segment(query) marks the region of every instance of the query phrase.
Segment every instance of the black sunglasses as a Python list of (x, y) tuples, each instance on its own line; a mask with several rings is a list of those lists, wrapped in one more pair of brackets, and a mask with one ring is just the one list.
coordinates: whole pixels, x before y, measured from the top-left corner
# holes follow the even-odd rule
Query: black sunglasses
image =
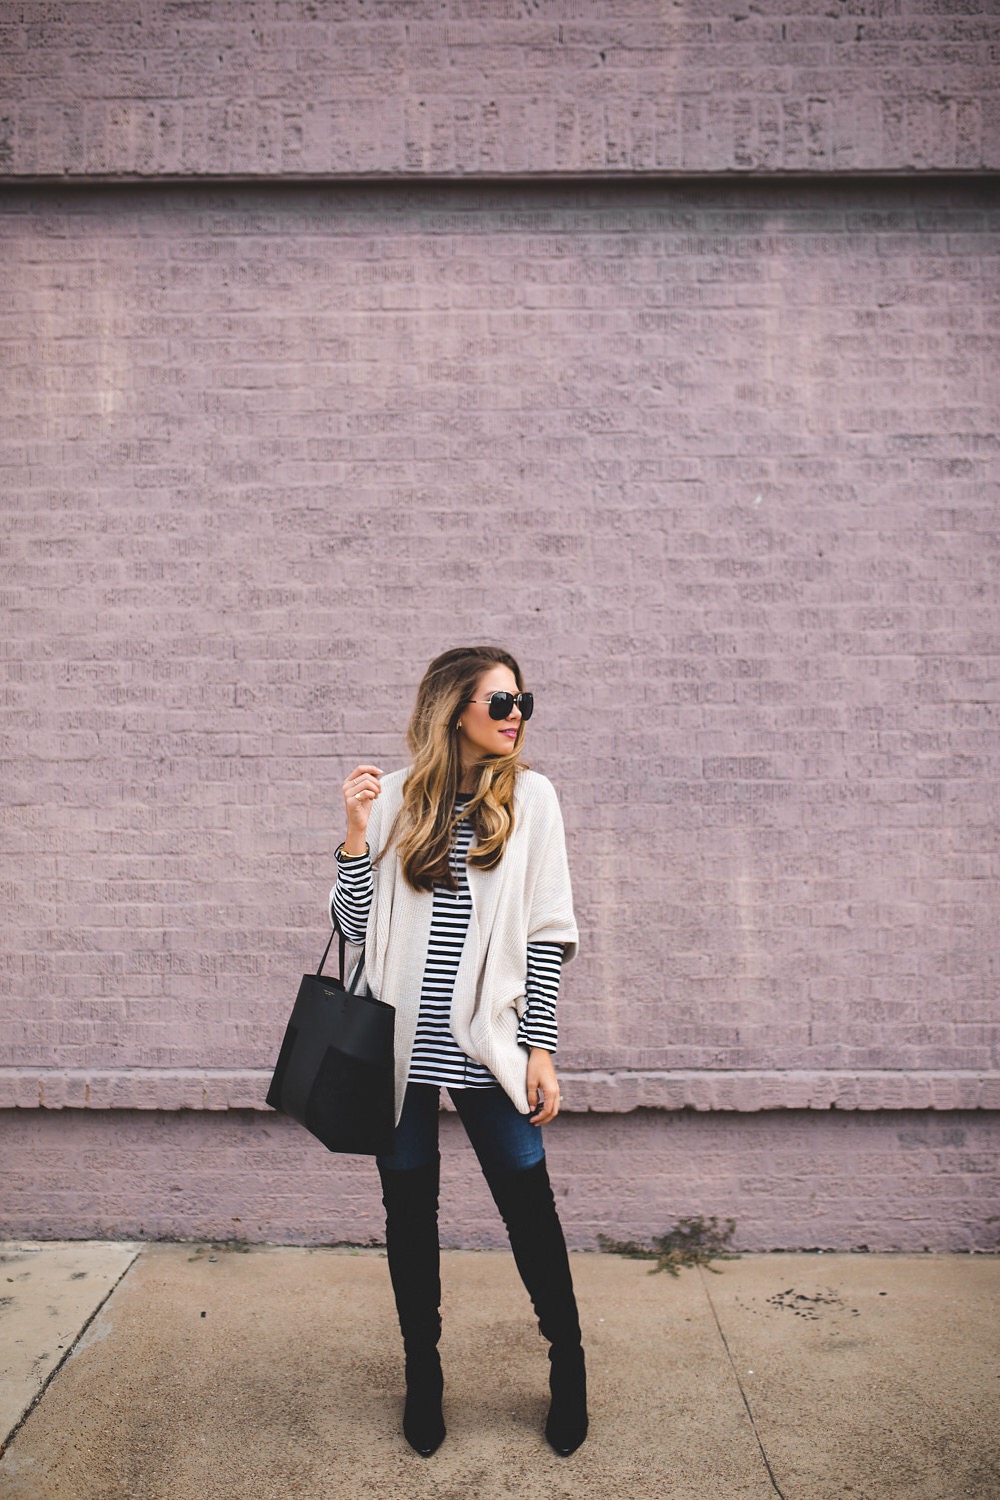
[(533, 710), (533, 694), (529, 692), (514, 694), (508, 691), (497, 691), (482, 699), (468, 700), (472, 702), (487, 702), (489, 706), (489, 715), (491, 719), (499, 721), (509, 717), (515, 704), (516, 704), (524, 721), (530, 720)]

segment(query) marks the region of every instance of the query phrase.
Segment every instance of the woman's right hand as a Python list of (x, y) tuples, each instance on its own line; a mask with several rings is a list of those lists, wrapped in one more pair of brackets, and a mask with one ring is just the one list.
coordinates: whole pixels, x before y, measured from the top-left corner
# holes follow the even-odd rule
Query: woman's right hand
[(364, 853), (366, 848), (366, 832), (373, 802), (381, 794), (379, 779), (383, 773), (376, 765), (358, 765), (343, 782), (343, 790), (347, 820), (347, 835), (343, 847), (347, 855), (359, 855)]

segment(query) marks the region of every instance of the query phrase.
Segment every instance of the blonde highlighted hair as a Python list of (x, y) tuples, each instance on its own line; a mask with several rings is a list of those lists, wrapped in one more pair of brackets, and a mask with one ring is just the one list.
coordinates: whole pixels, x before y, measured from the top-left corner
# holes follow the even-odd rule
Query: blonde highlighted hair
[[(454, 803), (463, 776), (456, 729), (463, 708), (474, 698), (482, 675), (494, 666), (505, 666), (512, 672), (519, 691), (523, 691), (522, 673), (515, 659), (503, 649), (490, 645), (450, 649), (431, 662), (420, 684), (407, 735), (413, 763), (404, 785), (402, 806), (382, 856), (395, 841), (404, 879), (415, 890), (428, 891), (438, 884), (454, 890), (449, 858), (456, 822)], [(514, 789), (525, 731), (521, 720), (512, 752), (484, 758), (478, 768), (478, 783), (462, 815), (470, 817), (477, 838), (467, 857), (470, 865), (492, 870), (500, 861), (514, 826)]]

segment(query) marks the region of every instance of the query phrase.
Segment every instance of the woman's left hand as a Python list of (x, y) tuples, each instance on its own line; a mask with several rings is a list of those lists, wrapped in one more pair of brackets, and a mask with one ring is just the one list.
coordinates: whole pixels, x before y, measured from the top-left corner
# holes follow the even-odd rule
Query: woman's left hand
[(527, 1093), (530, 1110), (530, 1122), (537, 1127), (548, 1123), (559, 1113), (560, 1091), (556, 1073), (550, 1052), (540, 1048), (531, 1048), (527, 1066)]

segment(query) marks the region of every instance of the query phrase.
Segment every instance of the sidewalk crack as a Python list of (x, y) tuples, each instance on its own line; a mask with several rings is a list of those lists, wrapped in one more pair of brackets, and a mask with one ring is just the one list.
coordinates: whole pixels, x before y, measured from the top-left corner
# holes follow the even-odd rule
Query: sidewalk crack
[(137, 1248), (132, 1258), (117, 1277), (63, 1352), (62, 1357), (49, 1373), (36, 1393), (15, 1424), (5, 1436), (0, 1438), (0, 1461), (1, 1463), (12, 1442), (40, 1403), (55, 1378), (63, 1368), (115, 1291), (139, 1260), (141, 1249)]
[(713, 1300), (709, 1289), (703, 1268), (699, 1266), (698, 1270), (706, 1297), (722, 1343), (728, 1358), (769, 1478), (775, 1493), (782, 1500), (787, 1500), (778, 1482), (773, 1471), (762, 1441), (761, 1436), (733, 1355), (724, 1332)]

